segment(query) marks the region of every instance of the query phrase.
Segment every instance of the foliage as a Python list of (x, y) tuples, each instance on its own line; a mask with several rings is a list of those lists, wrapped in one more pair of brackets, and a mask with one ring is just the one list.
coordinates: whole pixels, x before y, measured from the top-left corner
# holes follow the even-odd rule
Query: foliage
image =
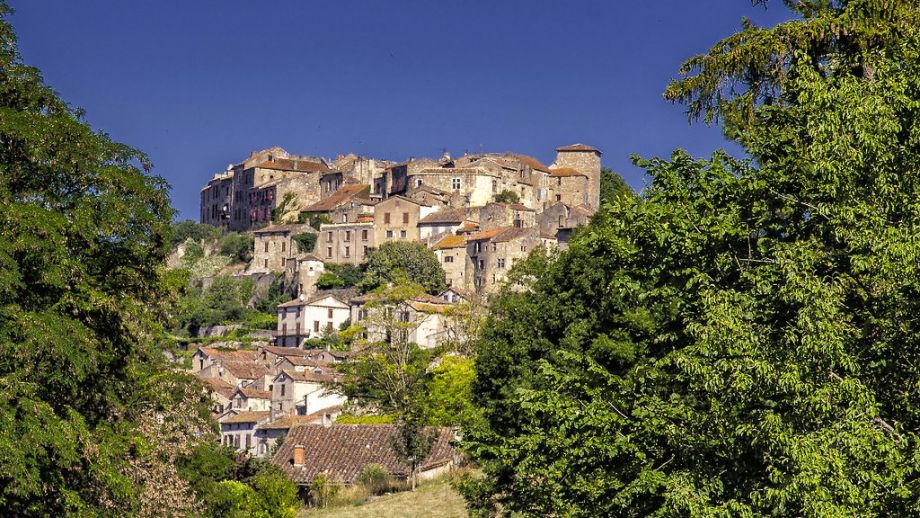
[(251, 329), (271, 330), (276, 328), (278, 319), (277, 315), (274, 315), (257, 311), (251, 311), (247, 316), (244, 322), (245, 326)]
[(185, 249), (185, 253), (182, 257), (183, 263), (187, 265), (192, 265), (197, 261), (204, 257), (204, 250), (201, 245), (195, 242), (189, 242)]
[(238, 278), (230, 276), (220, 276), (213, 279), (209, 287), (202, 292), (193, 288), (188, 288), (174, 308), (174, 329), (186, 329), (191, 335), (196, 335), (201, 328), (217, 324), (245, 321), (254, 311), (248, 306), (255, 285), (250, 278)]
[(379, 495), (390, 491), (393, 485), (393, 481), (388, 471), (382, 466), (378, 464), (368, 464), (357, 478), (357, 483), (365, 487), (369, 494), (374, 495)]
[(170, 228), (169, 249), (174, 249), (180, 244), (190, 239), (194, 242), (198, 243), (215, 240), (221, 236), (222, 232), (220, 228), (211, 225), (198, 223), (192, 220), (185, 220), (172, 224)]
[(502, 191), (494, 196), (494, 201), (497, 203), (520, 203), (520, 199), (519, 195), (515, 192), (511, 190), (502, 190)]
[(602, 168), (600, 179), (600, 202), (602, 205), (616, 202), (624, 197), (636, 196), (634, 192), (620, 175), (607, 168)]
[(301, 505), (297, 495), (297, 486), (286, 477), (279, 469), (265, 470), (248, 480), (260, 499), (259, 506), (266, 517), (273, 518), (294, 518)]
[(250, 486), (235, 480), (224, 480), (216, 483), (216, 490), (213, 496), (212, 509), (212, 516), (217, 517), (240, 518), (268, 518), (261, 508), (258, 493)]
[(271, 216), (271, 223), (276, 224), (281, 223), (283, 218), (287, 211), (288, 206), (295, 200), (296, 195), (292, 192), (287, 192), (281, 201), (272, 209)]
[(361, 281), (364, 275), (364, 271), (359, 266), (348, 264), (325, 263), (324, 268), (324, 273), (318, 277), (315, 284), (318, 289), (349, 288), (358, 285)]
[(724, 120), (726, 133), (741, 142), (752, 161), (736, 161), (721, 152), (701, 161), (676, 151), (670, 160), (638, 161), (653, 180), (644, 197), (606, 206), (557, 260), (534, 264), (516, 291), (505, 292), (495, 302), (478, 351), (473, 400), (483, 407), (486, 425), (469, 432), (467, 446), (488, 477), (464, 485), (471, 504), (481, 511), (574, 516), (905, 516), (918, 514), (919, 343), (920, 250), (915, 235), (920, 222), (920, 153), (920, 76), (918, 6), (908, 2), (847, 2), (786, 2), (804, 17), (765, 30), (750, 25), (684, 66), (695, 74), (668, 86), (668, 98), (689, 102), (690, 115)]
[(207, 428), (196, 408), (200, 400), (187, 376), (170, 372), (158, 345), (167, 306), (173, 298), (163, 266), (170, 249), (172, 216), (165, 180), (148, 174), (151, 165), (144, 154), (92, 130), (82, 117), (45, 85), (38, 71), (21, 63), (6, 2), (0, 2), (0, 351), (0, 508), (6, 516), (122, 515), (178, 514), (189, 512), (193, 506), (187, 485), (177, 476), (173, 459), (192, 445), (194, 431)]
[(438, 293), (446, 287), (445, 280), (445, 274), (435, 254), (423, 244), (403, 241), (392, 241), (384, 243), (376, 249), (369, 250), (366, 257), (365, 275), (358, 287), (363, 291), (367, 292), (386, 284), (391, 283), (401, 276), (413, 283), (419, 284), (429, 293)]
[(472, 403), (471, 385), (475, 377), (474, 360), (463, 356), (447, 355), (442, 358), (440, 364), (432, 370), (432, 377), (427, 387), (424, 405), (428, 423), (438, 426), (459, 426), (473, 421), (477, 416), (477, 409)]
[(312, 232), (305, 232), (293, 236), (293, 240), (297, 243), (298, 251), (302, 253), (313, 253), (317, 239), (317, 234)]
[(328, 224), (332, 222), (330, 217), (326, 214), (312, 214), (305, 212), (301, 212), (298, 217), (298, 223), (308, 223), (311, 228), (318, 231), (323, 224)]
[(254, 237), (252, 233), (229, 232), (221, 238), (218, 244), (218, 249), (221, 255), (229, 257), (235, 262), (248, 263), (252, 258), (254, 243)]
[(336, 418), (336, 424), (391, 424), (396, 421), (392, 415), (361, 415), (359, 416), (346, 414), (342, 414)]
[(309, 492), (313, 506), (324, 508), (328, 505), (329, 501), (341, 490), (342, 486), (338, 481), (331, 478), (325, 474), (319, 474), (311, 482)]
[(256, 302), (255, 309), (264, 313), (269, 314), (275, 317), (277, 308), (279, 304), (292, 300), (295, 296), (295, 286), (285, 281), (284, 276), (274, 278), (268, 289)]

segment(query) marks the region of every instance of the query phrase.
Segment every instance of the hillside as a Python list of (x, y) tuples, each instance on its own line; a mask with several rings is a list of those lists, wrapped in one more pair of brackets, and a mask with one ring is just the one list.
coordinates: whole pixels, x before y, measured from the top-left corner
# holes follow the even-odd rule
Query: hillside
[(372, 518), (383, 516), (390, 518), (411, 518), (415, 517), (438, 518), (451, 518), (468, 516), (463, 498), (453, 489), (447, 480), (440, 480), (421, 485), (414, 491), (403, 492), (382, 496), (362, 505), (336, 507), (325, 509), (304, 509), (298, 514), (298, 518)]

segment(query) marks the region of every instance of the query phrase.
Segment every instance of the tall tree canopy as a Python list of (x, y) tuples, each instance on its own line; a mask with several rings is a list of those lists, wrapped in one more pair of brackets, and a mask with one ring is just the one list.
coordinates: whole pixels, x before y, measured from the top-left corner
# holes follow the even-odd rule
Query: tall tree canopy
[(172, 462), (199, 421), (188, 422), (194, 408), (185, 406), (190, 388), (162, 368), (162, 354), (154, 345), (163, 315), (162, 302), (170, 298), (161, 267), (168, 250), (171, 214), (164, 181), (144, 173), (149, 163), (144, 155), (91, 130), (80, 115), (44, 85), (38, 71), (21, 63), (12, 27), (6, 21), (10, 8), (0, 1), (0, 510), (10, 516), (119, 515), (159, 512), (170, 514), (189, 507), (192, 494), (177, 476)]
[(691, 116), (722, 120), (727, 134), (742, 144), (752, 160), (738, 161), (718, 152), (708, 160), (695, 160), (679, 151), (669, 160), (638, 161), (653, 179), (642, 199), (627, 198), (608, 206), (557, 261), (532, 265), (518, 291), (504, 294), (496, 303), (479, 348), (474, 396), (485, 409), (486, 427), (469, 431), (467, 446), (483, 467), (487, 477), (465, 489), (477, 509), (577, 516), (903, 516), (919, 514), (920, 346), (920, 174), (920, 9), (914, 1), (787, 1), (800, 16), (770, 29), (745, 23), (744, 29), (684, 64), (685, 77), (668, 86), (667, 98), (687, 103)]

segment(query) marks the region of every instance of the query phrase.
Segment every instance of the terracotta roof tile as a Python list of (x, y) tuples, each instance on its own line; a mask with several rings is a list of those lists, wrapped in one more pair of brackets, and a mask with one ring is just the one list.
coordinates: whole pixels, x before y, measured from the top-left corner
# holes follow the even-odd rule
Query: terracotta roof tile
[(272, 397), (272, 391), (262, 391), (254, 389), (247, 387), (240, 387), (236, 390), (242, 393), (246, 398), (259, 399), (266, 399), (270, 400)]
[(229, 399), (236, 390), (236, 387), (229, 383), (218, 378), (208, 377), (204, 378), (200, 378), (204, 383), (207, 389), (208, 389), (212, 392), (218, 393)]
[(357, 196), (363, 191), (369, 188), (367, 184), (345, 184), (336, 191), (324, 199), (301, 210), (301, 212), (329, 212), (346, 203)]
[[(393, 425), (334, 425), (328, 426), (308, 424), (292, 428), (278, 451), (272, 459), (272, 463), (278, 466), (297, 484), (310, 484), (318, 474), (324, 473), (347, 484), (352, 484), (368, 464), (379, 464), (396, 478), (405, 478), (411, 469), (396, 455), (393, 446), (399, 430)], [(422, 471), (442, 466), (452, 461), (455, 454), (451, 441), (453, 434), (449, 428), (428, 428), (429, 433), (435, 434), (435, 441), (429, 453), (420, 465)], [(302, 446), (305, 453), (304, 465), (293, 465), (294, 446)]]
[(491, 239), (502, 233), (504, 231), (513, 228), (509, 226), (505, 226), (503, 227), (497, 227), (474, 234), (473, 234), (468, 237), (468, 241), (474, 241)]
[(445, 208), (441, 210), (428, 215), (418, 221), (419, 224), (453, 223), (460, 223), (464, 221), (466, 216), (464, 210), (460, 209), (455, 209)]
[(270, 411), (245, 411), (241, 412), (229, 414), (219, 420), (220, 424), (249, 423), (257, 423), (270, 417)]
[(234, 376), (239, 379), (255, 379), (270, 374), (269, 370), (262, 366), (251, 362), (243, 362), (225, 361), (221, 363), (221, 367), (230, 372)]
[(462, 236), (454, 235), (447, 235), (436, 243), (432, 249), (437, 250), (465, 247), (467, 241), (466, 237)]
[(284, 224), (282, 225), (270, 225), (253, 231), (254, 234), (272, 233), (279, 232), (316, 232), (308, 224)]
[(317, 373), (312, 368), (305, 371), (295, 371), (283, 370), (279, 376), (283, 374), (286, 375), (296, 382), (325, 383), (333, 383), (339, 381), (339, 377), (333, 370), (331, 373), (329, 368), (324, 368), (321, 372)]
[(554, 168), (550, 170), (552, 177), (563, 177), (580, 176), (587, 177), (587, 175), (576, 170), (576, 169), (569, 167), (563, 167), (561, 168)]
[(253, 350), (223, 350), (215, 348), (203, 347), (199, 347), (200, 350), (213, 360), (218, 360), (239, 362), (256, 361), (258, 357), (257, 351)]

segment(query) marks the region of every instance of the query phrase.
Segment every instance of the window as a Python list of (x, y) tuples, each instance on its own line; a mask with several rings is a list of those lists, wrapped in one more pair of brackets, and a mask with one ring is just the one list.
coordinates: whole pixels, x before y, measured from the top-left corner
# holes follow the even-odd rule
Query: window
[(368, 249), (368, 246), (366, 245), (364, 245), (362, 250), (364, 254), (366, 254)]
[(364, 229), (361, 233), (361, 239), (364, 241), (368, 240), (368, 230)]
[(393, 231), (391, 230), (387, 230), (386, 233), (386, 238), (388, 239), (392, 239), (393, 237)]
[(478, 262), (478, 266), (480, 270), (484, 268), (484, 260), (479, 260)]
[(267, 270), (268, 266), (268, 259), (264, 259), (266, 260), (263, 260), (264, 266)]
[(282, 242), (281, 245), (281, 252), (285, 252), (286, 250), (286, 242)]
[(328, 242), (332, 242), (333, 240), (333, 233), (332, 231), (328, 231), (327, 233), (327, 237), (326, 241)]
[(327, 318), (332, 319), (333, 317), (333, 310), (332, 308), (328, 308), (327, 313)]
[(390, 213), (388, 212), (386, 213), (384, 213), (384, 224), (390, 224)]
[(407, 236), (407, 231), (405, 230), (401, 230), (400, 233), (400, 237), (402, 238), (406, 238)]
[(333, 324), (332, 322), (328, 322), (326, 326), (326, 331), (331, 333), (333, 330)]
[(282, 326), (282, 335), (286, 335), (287, 333), (287, 323), (283, 323)]
[(417, 178), (415, 182), (416, 187), (421, 187), (423, 182), (421, 178)]
[(447, 263), (453, 263), (454, 261), (454, 260), (453, 256), (445, 256), (444, 258), (444, 262)]
[(282, 384), (280, 390), (280, 394), (282, 397), (286, 395), (286, 384)]
[(327, 247), (327, 258), (332, 258), (332, 247)]
[(350, 241), (351, 239), (351, 232), (350, 230), (346, 230), (345, 233), (345, 241)]
[(301, 332), (301, 323), (297, 322), (299, 323), (296, 323), (296, 335), (298, 335), (299, 336)]
[(460, 190), (462, 187), (462, 179), (458, 177), (452, 178), (451, 185), (451, 186), (453, 190)]
[(497, 182), (496, 180), (492, 180), (492, 193), (497, 192)]
[(245, 445), (245, 447), (247, 450), (251, 448), (251, 444), (252, 434), (250, 433), (248, 434), (246, 434)]
[(349, 256), (350, 258), (350, 247), (348, 246), (346, 246), (344, 250), (344, 257), (348, 258)]
[(556, 196), (555, 194), (555, 201), (561, 201), (561, 195), (557, 194)]
[(496, 251), (497, 249), (497, 245), (496, 243), (492, 243), (492, 251)]
[(403, 224), (408, 224), (409, 222), (410, 216), (408, 212), (404, 212), (403, 215)]
[(268, 252), (269, 244), (267, 241), (264, 244), (264, 252)]
[(505, 259), (503, 258), (499, 258), (501, 259), (497, 259), (497, 267), (503, 269), (505, 268)]
[(318, 321), (314, 321), (313, 331), (318, 333), (319, 331), (320, 326), (320, 322)]

